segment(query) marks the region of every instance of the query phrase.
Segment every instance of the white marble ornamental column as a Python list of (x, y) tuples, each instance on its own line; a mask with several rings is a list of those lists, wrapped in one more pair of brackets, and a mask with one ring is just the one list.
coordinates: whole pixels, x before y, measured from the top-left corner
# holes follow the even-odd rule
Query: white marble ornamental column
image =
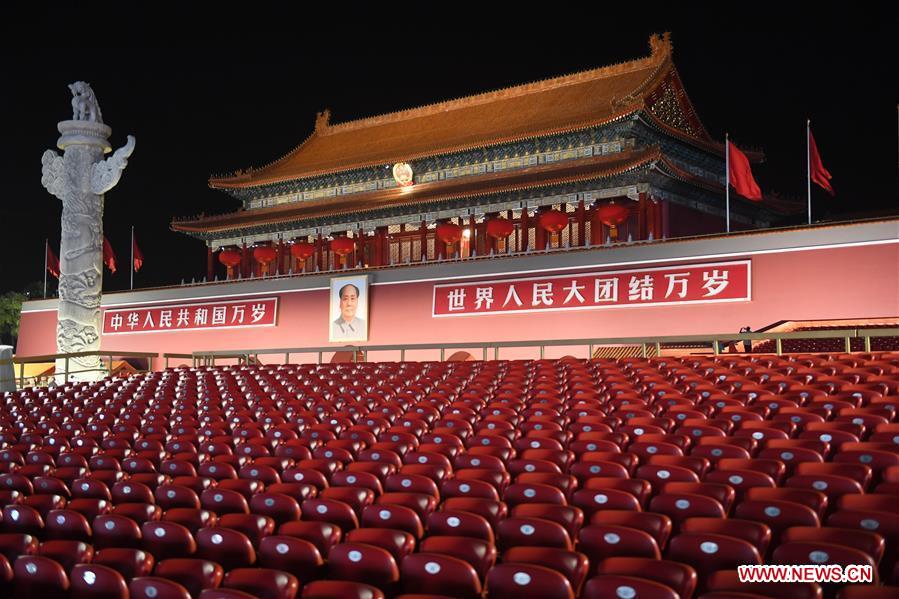
[[(102, 156), (112, 150), (109, 141), (112, 129), (103, 123), (99, 105), (90, 86), (82, 81), (68, 86), (72, 92), (73, 119), (57, 123), (59, 132), (58, 148), (64, 151), (63, 157), (48, 149), (42, 157), (42, 185), (62, 201), (58, 322), (57, 327), (57, 353), (67, 353), (100, 350), (100, 308), (102, 288), (103, 195), (117, 184), (135, 145), (135, 138), (129, 135), (126, 144), (105, 161)], [(71, 376), (69, 380), (97, 380), (106, 374), (98, 356), (69, 359), (69, 369), (87, 371)], [(61, 359), (57, 364), (56, 373), (62, 373), (64, 368)]]

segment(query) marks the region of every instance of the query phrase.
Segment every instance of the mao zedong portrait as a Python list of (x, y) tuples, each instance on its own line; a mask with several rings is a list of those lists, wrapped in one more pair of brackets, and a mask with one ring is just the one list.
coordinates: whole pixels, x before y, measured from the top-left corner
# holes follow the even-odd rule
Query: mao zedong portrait
[(352, 284), (346, 284), (341, 287), (338, 294), (339, 300), (340, 315), (332, 324), (331, 336), (332, 340), (364, 340), (367, 335), (366, 322), (356, 315), (359, 303), (359, 288)]

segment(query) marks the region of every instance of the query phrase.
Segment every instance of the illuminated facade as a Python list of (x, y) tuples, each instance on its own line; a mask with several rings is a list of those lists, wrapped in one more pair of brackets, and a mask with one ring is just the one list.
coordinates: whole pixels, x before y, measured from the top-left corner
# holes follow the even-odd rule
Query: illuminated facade
[[(292, 152), (269, 165), (210, 178), (210, 186), (227, 192), (244, 204), (238, 212), (172, 221), (172, 228), (202, 240), (208, 245), (208, 278), (218, 273), (214, 252), (224, 250), (219, 261), (230, 264), (229, 278), (371, 267), (584, 247), (719, 232), (724, 229), (724, 145), (710, 138), (688, 98), (672, 60), (672, 45), (667, 34), (650, 38), (650, 56), (579, 73), (345, 123), (331, 124), (328, 110), (317, 115), (314, 132)], [(733, 198), (730, 218), (735, 229), (764, 228), (779, 216), (775, 201), (756, 204)]]

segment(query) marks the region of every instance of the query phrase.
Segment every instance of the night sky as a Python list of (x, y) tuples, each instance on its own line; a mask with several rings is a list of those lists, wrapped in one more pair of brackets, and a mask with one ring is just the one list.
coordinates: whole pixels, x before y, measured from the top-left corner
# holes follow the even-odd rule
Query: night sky
[[(57, 60), (59, 49), (20, 50), (4, 71), (7, 89), (2, 156), (5, 196), (0, 203), (5, 254), (0, 259), (0, 292), (19, 289), (42, 278), (44, 238), (58, 250), (61, 204), (41, 187), (41, 154), (57, 144), (56, 122), (71, 118), (69, 82), (87, 80), (97, 94), (105, 122), (113, 128), (113, 147), (123, 146), (127, 133), (137, 136), (137, 146), (118, 186), (106, 195), (104, 228), (119, 257), (120, 271), (105, 275), (104, 290), (127, 289), (130, 228), (134, 224), (145, 258), (144, 269), (135, 276), (136, 288), (171, 284), (204, 276), (206, 255), (202, 242), (168, 230), (171, 217), (232, 211), (240, 204), (225, 193), (207, 188), (208, 175), (265, 164), (285, 155), (312, 132), (316, 111), (330, 107), (332, 124), (647, 56), (649, 31), (605, 31), (600, 35), (554, 40), (531, 36), (519, 40), (472, 33), (466, 40), (377, 44), (362, 40), (320, 45), (321, 50), (230, 46), (183, 49), (103, 49), (101, 62), (81, 66)], [(764, 150), (768, 161), (754, 169), (761, 189), (801, 200), (805, 198), (805, 119), (809, 116), (825, 166), (832, 172), (836, 199), (813, 189), (817, 218), (841, 219), (898, 212), (897, 199), (897, 115), (896, 56), (893, 35), (867, 32), (763, 33), (673, 30), (674, 61), (702, 122), (717, 140), (728, 130), (737, 145)]]

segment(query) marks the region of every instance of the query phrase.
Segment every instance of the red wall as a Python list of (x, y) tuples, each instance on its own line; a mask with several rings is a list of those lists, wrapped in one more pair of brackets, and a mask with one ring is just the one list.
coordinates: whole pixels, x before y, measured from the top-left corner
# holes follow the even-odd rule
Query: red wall
[[(431, 317), (434, 281), (371, 286), (370, 298), (370, 344), (396, 344), (561, 339), (568, 338), (677, 335), (734, 332), (749, 324), (754, 330), (780, 320), (802, 320), (899, 316), (899, 247), (893, 244), (750, 255), (752, 263), (752, 302), (709, 304), (442, 318)], [(200, 350), (294, 347), (328, 345), (328, 290), (281, 293), (278, 324), (273, 328), (107, 335), (102, 340), (103, 350), (187, 353)], [(55, 311), (22, 313), (18, 354), (24, 356), (55, 352)], [(437, 358), (435, 353), (417, 358)], [(503, 357), (516, 357), (507, 351)], [(698, 259), (696, 263), (714, 261)]]

